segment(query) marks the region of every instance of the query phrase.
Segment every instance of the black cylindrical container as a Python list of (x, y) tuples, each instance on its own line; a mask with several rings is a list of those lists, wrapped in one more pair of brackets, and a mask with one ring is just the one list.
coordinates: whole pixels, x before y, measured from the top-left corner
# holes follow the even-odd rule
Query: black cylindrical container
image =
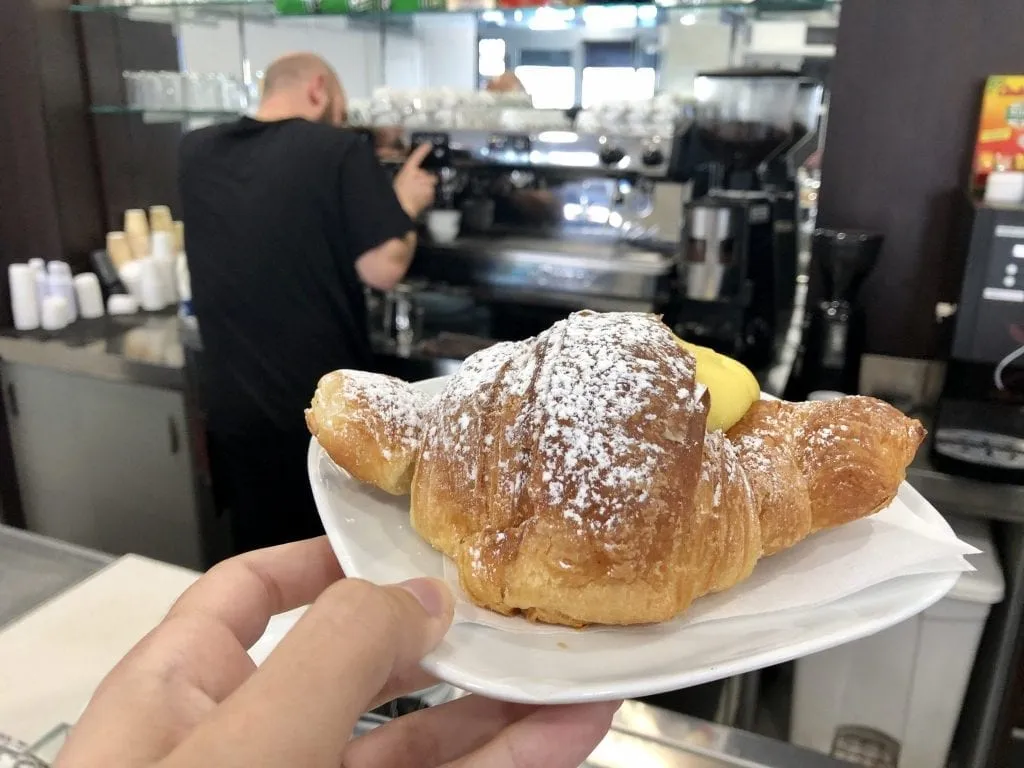
[(800, 348), (784, 394), (788, 400), (803, 400), (811, 391), (830, 390), (854, 394), (858, 391), (861, 359), (865, 345), (865, 319), (856, 297), (861, 286), (877, 260), (884, 239), (881, 234), (852, 230), (818, 229), (812, 237), (812, 260), (816, 262), (822, 277), (824, 299), (808, 309)]

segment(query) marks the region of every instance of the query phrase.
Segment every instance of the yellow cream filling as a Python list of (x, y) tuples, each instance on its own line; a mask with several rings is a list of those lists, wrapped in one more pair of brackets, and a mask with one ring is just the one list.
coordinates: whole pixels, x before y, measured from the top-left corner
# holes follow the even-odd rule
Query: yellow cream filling
[(678, 345), (696, 358), (696, 381), (706, 387), (710, 395), (710, 408), (707, 421), (707, 431), (727, 430), (737, 423), (760, 395), (759, 384), (750, 370), (742, 364), (709, 348), (690, 343), (676, 337)]

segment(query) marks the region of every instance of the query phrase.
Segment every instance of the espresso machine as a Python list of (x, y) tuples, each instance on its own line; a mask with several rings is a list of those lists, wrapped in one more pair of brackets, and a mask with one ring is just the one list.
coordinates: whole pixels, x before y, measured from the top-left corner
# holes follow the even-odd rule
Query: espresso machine
[[(488, 124), (475, 123), (485, 110), (474, 109), (471, 120), (457, 112), (441, 128), (426, 127), (424, 118), (403, 129), (406, 147), (429, 141), (433, 148), (426, 163), (439, 177), (437, 201), (420, 226), (416, 256), (402, 286), (387, 295), (370, 297), (371, 320), (381, 369), (410, 379), (445, 373), (471, 353), (496, 341), (522, 339), (536, 334), (575, 310), (668, 312), (676, 293), (682, 210), (681, 184), (666, 180), (672, 130), (652, 131), (643, 126), (631, 132), (577, 130), (571, 115), (526, 109), (514, 115), (505, 107), (488, 115)], [(433, 226), (439, 213), (457, 215), (457, 231), (442, 232)]]
[(937, 468), (990, 481), (1024, 483), (1024, 208), (993, 207), (978, 202), (957, 311), (953, 343), (933, 431), (932, 458)]
[(792, 310), (798, 263), (797, 221), (798, 213), (797, 170), (817, 146), (817, 120), (822, 88), (794, 73), (770, 70), (729, 70), (699, 74), (695, 84), (698, 100), (693, 123), (675, 135), (668, 172), (672, 177), (693, 183), (693, 197), (684, 210), (682, 289), (674, 319), (680, 335), (740, 359), (755, 368), (771, 363), (778, 333), (787, 326)]

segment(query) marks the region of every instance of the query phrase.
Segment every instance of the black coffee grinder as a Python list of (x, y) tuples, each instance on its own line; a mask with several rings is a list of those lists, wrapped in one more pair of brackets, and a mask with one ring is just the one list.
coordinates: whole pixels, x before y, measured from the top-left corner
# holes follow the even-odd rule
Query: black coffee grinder
[(817, 229), (812, 238), (812, 262), (821, 273), (824, 298), (809, 310), (805, 319), (801, 344), (783, 397), (788, 400), (804, 400), (812, 391), (825, 390), (854, 394), (859, 390), (860, 363), (865, 343), (865, 317), (856, 299), (860, 288), (878, 259), (883, 240), (880, 234), (851, 230)]
[(802, 89), (800, 74), (770, 70), (727, 70), (699, 74), (694, 84), (698, 102), (693, 123), (674, 137), (668, 172), (673, 180), (693, 183), (693, 199), (685, 205), (680, 290), (674, 324), (679, 335), (737, 358), (755, 369), (770, 365), (778, 337), (791, 316), (796, 273), (796, 189), (794, 147), (809, 145), (807, 121), (815, 93), (820, 103), (820, 89)]

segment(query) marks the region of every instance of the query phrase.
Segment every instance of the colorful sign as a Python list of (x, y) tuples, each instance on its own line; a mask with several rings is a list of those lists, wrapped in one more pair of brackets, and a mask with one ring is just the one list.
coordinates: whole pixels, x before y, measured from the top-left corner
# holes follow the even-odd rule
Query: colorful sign
[(997, 170), (1007, 170), (1024, 171), (1024, 75), (1001, 75), (989, 77), (985, 87), (975, 151), (973, 174), (975, 190), (983, 190), (989, 174)]

